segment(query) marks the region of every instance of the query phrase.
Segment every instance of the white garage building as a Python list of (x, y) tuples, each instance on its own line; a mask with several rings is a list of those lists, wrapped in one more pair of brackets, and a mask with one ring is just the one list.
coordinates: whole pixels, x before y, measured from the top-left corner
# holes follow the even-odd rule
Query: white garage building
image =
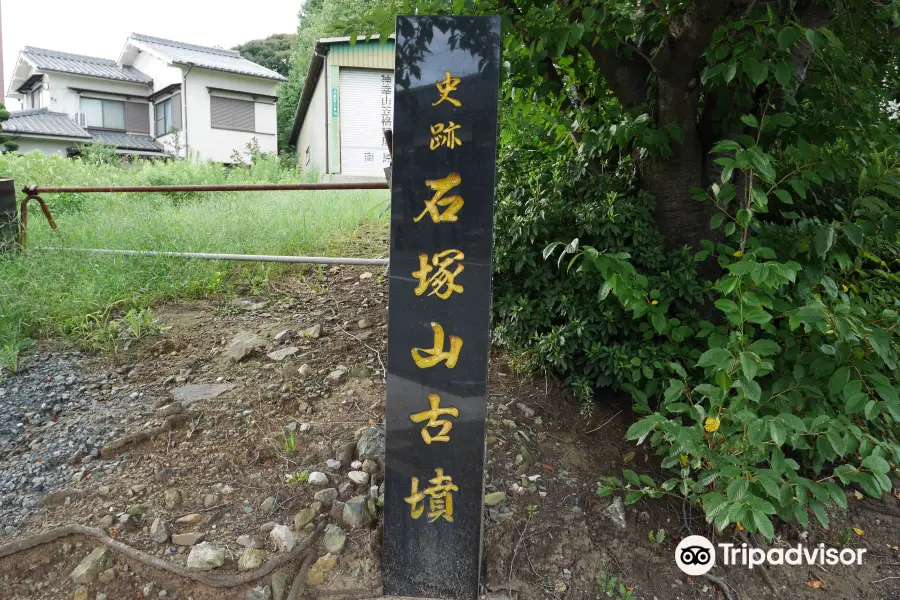
[(317, 43), (295, 116), (288, 144), (296, 149), (300, 169), (317, 173), (320, 180), (359, 181), (385, 178), (384, 168), (390, 165), (390, 158), (383, 134), (384, 129), (392, 129), (393, 111), (394, 43), (392, 39), (382, 45), (377, 39), (350, 44), (350, 38), (324, 38)]

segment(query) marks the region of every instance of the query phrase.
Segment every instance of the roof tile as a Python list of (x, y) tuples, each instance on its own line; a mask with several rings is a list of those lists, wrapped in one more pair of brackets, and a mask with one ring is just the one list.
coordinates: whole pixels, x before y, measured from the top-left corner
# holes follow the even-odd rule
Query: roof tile
[(39, 69), (68, 73), (143, 84), (152, 83), (152, 78), (130, 66), (120, 66), (113, 60), (50, 50), (26, 46), (22, 51), (22, 55)]
[(90, 134), (82, 128), (70, 117), (63, 113), (51, 112), (46, 108), (14, 112), (10, 112), (10, 118), (2, 124), (3, 133), (20, 134), (26, 134), (57, 137), (79, 138), (88, 140), (92, 139)]
[(139, 34), (132, 33), (129, 38), (151, 49), (175, 63), (182, 64), (193, 64), (197, 67), (283, 81), (285, 79), (280, 74), (242, 57), (237, 51), (195, 45)]

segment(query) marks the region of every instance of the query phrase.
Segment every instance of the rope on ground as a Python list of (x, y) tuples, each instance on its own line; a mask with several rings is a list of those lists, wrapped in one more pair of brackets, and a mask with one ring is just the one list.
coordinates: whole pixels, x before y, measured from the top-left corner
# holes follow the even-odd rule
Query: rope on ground
[(738, 600), (738, 598), (728, 585), (724, 580), (716, 576), (710, 574), (706, 574), (705, 577), (706, 579), (717, 586), (723, 593), (726, 599), (727, 600)]
[(308, 538), (303, 540), (289, 552), (272, 559), (259, 568), (239, 574), (221, 574), (194, 572), (181, 566), (143, 552), (109, 537), (105, 530), (76, 524), (71, 524), (57, 528), (0, 546), (0, 558), (28, 550), (71, 535), (83, 535), (97, 539), (101, 544), (130, 558), (151, 567), (160, 569), (215, 588), (232, 588), (249, 583), (264, 577), (276, 569), (296, 559), (311, 548), (325, 527), (324, 523), (320, 523)]

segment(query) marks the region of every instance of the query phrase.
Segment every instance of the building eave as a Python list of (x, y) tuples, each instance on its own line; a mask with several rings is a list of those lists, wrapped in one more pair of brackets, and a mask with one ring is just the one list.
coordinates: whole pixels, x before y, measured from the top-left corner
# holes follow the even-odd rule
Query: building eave
[(313, 94), (320, 78), (330, 47), (327, 43), (317, 43), (314, 50), (314, 54), (305, 80), (303, 89), (294, 118), (288, 141), (288, 146), (296, 146), (299, 133), (311, 102)]

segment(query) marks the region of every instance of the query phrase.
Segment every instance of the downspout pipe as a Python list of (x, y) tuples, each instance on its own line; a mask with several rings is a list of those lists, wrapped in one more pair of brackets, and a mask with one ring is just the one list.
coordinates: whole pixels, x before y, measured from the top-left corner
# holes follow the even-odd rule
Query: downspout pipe
[(185, 156), (186, 160), (189, 156), (188, 129), (188, 112), (187, 89), (187, 77), (195, 65), (192, 63), (187, 63), (188, 68), (186, 72), (183, 72), (182, 81), (182, 130), (184, 134)]

